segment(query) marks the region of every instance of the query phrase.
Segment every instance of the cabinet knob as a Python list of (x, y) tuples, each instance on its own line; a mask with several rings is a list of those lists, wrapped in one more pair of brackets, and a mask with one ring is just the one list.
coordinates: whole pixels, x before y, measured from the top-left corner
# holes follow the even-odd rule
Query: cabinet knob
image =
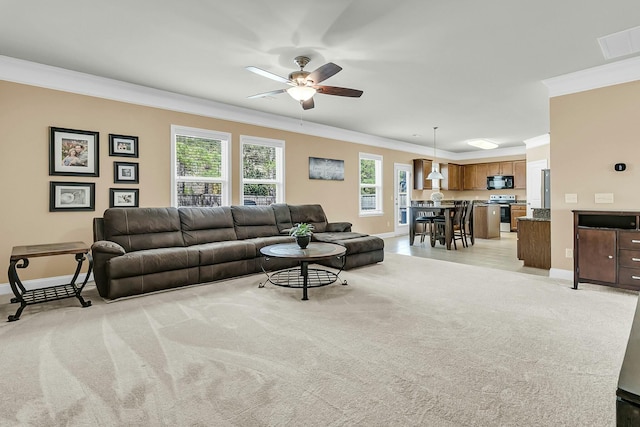
[(609, 259), (613, 259), (613, 256), (609, 255), (608, 257)]

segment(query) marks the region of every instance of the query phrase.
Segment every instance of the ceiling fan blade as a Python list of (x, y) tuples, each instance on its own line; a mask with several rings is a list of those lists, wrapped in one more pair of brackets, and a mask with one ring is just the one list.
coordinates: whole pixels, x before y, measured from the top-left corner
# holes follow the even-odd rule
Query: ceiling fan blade
[(334, 75), (343, 69), (339, 66), (330, 62), (320, 67), (311, 73), (307, 76), (307, 80), (311, 80), (315, 84), (319, 83)]
[(252, 66), (247, 66), (246, 69), (261, 76), (269, 78), (276, 81), (289, 84), (294, 84), (288, 79), (280, 76), (265, 70)]
[(340, 96), (349, 97), (360, 97), (363, 93), (363, 91), (354, 89), (339, 87), (319, 85), (312, 86), (316, 89), (317, 93)]
[(314, 108), (314, 102), (313, 97), (312, 97), (307, 100), (302, 102), (301, 103), (302, 107), (304, 110), (308, 110)]
[(280, 94), (281, 93), (286, 92), (286, 89), (281, 89), (277, 90), (274, 90), (269, 92), (261, 93), (254, 95), (248, 97), (248, 99), (260, 98), (269, 96), (274, 95)]

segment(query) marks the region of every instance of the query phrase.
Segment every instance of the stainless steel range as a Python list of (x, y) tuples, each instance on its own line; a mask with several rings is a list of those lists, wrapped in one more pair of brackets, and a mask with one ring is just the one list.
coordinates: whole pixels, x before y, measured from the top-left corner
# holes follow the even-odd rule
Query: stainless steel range
[(498, 204), (500, 207), (500, 231), (509, 232), (511, 228), (510, 223), (511, 221), (510, 204), (516, 202), (516, 195), (490, 195), (488, 202), (490, 204)]

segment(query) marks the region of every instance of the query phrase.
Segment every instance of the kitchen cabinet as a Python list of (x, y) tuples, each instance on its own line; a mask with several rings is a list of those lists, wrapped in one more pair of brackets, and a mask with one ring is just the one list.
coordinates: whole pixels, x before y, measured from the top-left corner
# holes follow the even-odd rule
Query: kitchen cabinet
[(604, 211), (573, 211), (574, 217), (574, 288), (578, 289), (578, 282), (591, 283), (634, 290), (640, 290), (640, 231), (638, 227), (640, 212)]
[(522, 160), (523, 161), (514, 161), (513, 164), (514, 185), (514, 189), (526, 189), (526, 161)]
[(464, 166), (463, 189), (466, 190), (472, 190), (475, 188), (476, 172), (476, 164), (469, 164)]
[(474, 238), (490, 239), (495, 238), (500, 238), (500, 207), (497, 205), (479, 205), (475, 204), (473, 208), (473, 226)]
[(526, 212), (527, 210), (525, 205), (521, 205), (511, 204), (510, 207), (510, 231), (517, 231), (517, 218), (520, 217), (526, 216)]
[(545, 269), (551, 269), (550, 221), (545, 219), (525, 218), (516, 219), (517, 223), (517, 258), (524, 261), (524, 266)]
[(425, 190), (432, 189), (432, 180), (426, 178), (431, 173), (432, 169), (432, 161), (427, 159), (413, 159), (414, 175), (414, 190)]
[(449, 163), (447, 164), (441, 165), (441, 171), (444, 177), (441, 183), (441, 188), (444, 190), (463, 190), (464, 186), (464, 167), (456, 164)]
[(487, 176), (504, 175), (514, 175), (514, 161), (504, 161), (502, 162), (497, 162), (487, 163)]
[(475, 181), (474, 190), (487, 190), (487, 163), (482, 163), (480, 164), (476, 164), (475, 177)]

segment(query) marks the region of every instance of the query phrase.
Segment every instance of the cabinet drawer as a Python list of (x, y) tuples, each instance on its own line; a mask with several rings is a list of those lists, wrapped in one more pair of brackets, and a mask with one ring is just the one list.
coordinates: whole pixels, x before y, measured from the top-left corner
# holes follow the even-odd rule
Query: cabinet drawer
[(621, 285), (631, 285), (640, 289), (640, 269), (634, 268), (623, 267), (619, 267), (618, 283)]
[(622, 249), (634, 249), (640, 251), (640, 232), (624, 231), (620, 231), (618, 236), (619, 240), (619, 247)]
[(640, 269), (640, 250), (622, 250), (622, 248), (619, 252), (619, 266), (624, 267), (636, 268)]

